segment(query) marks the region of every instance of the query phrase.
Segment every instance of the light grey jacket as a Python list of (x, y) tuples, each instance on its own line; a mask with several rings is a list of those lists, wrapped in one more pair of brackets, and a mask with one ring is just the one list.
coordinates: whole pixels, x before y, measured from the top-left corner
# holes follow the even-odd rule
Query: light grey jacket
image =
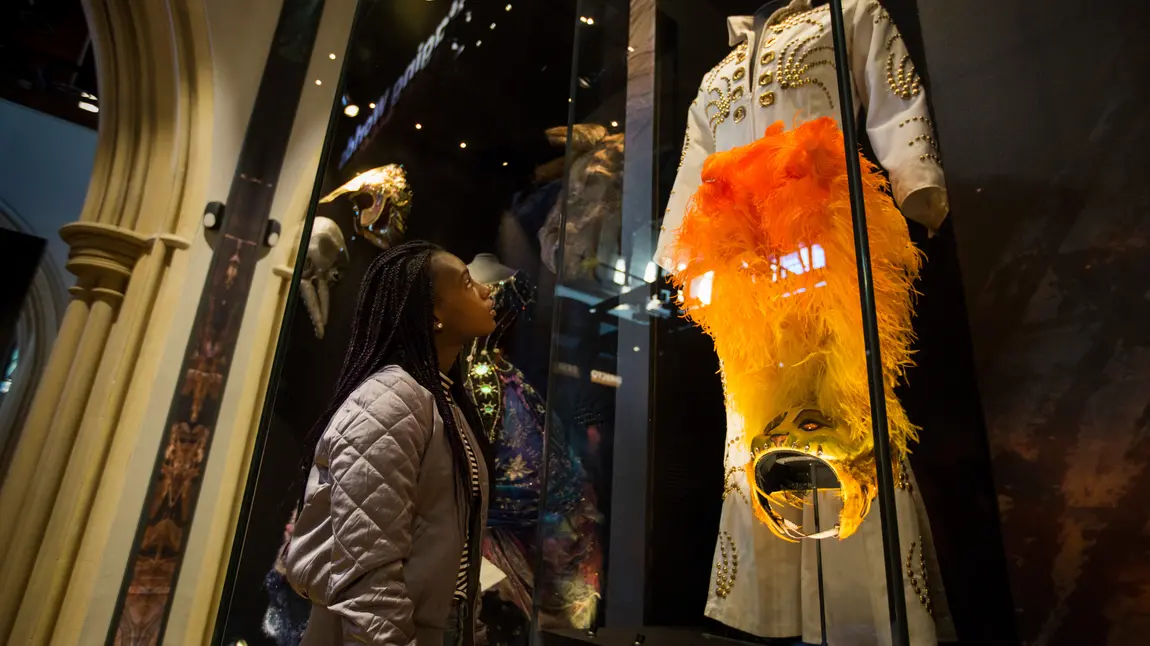
[[(304, 646), (363, 643), (375, 646), (441, 646), (454, 591), (467, 526), (486, 526), (488, 473), (480, 460), (482, 502), (479, 518), (470, 517), (466, 493), (432, 395), (399, 366), (389, 366), (356, 389), (336, 413), (318, 442), (304, 502), (285, 556), (288, 582), (314, 603)], [(456, 409), (456, 423), (470, 435), (473, 446), (477, 446), (462, 414)]]

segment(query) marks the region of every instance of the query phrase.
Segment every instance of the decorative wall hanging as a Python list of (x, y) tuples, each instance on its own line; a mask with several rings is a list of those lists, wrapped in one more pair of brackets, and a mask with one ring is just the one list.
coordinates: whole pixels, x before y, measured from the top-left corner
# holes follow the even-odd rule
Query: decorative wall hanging
[(218, 236), (162, 436), (157, 458), (106, 642), (120, 646), (152, 646), (163, 642), (164, 631), (193, 521), (201, 485), (254, 274), (303, 87), (324, 4), (323, 0), (284, 0), (227, 200), (227, 213)]

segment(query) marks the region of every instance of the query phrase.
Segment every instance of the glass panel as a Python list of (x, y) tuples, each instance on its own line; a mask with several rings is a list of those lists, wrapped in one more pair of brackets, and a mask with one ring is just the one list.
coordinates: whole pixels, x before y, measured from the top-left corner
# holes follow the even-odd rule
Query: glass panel
[[(288, 305), (248, 493), (217, 633), (219, 643), (290, 643), (307, 622), (311, 605), (288, 588), (280, 558), (315, 450), (317, 422), (321, 427), (344, 365), (365, 355), (352, 341), (361, 284), (374, 260), (399, 241), (429, 240), (469, 264), (471, 277), (494, 288), (498, 330), (464, 348), (457, 378), (478, 406), (475, 430), (493, 441), (493, 491), (487, 538), (480, 542), (481, 553), (508, 576), (485, 597), (481, 615), (492, 643), (522, 643), (529, 634), (543, 468), (543, 444), (555, 284), (555, 229), (562, 186), (575, 2), (406, 1), (361, 3), (339, 90), (333, 129), (326, 145), (302, 254), (295, 270), (300, 286)], [(414, 621), (424, 629), (447, 620), (420, 615)], [(409, 589), (429, 585), (412, 567)], [(570, 465), (569, 476), (581, 478), (583, 466)]]
[[(628, 70), (608, 95), (575, 92), (572, 127), (613, 119), (623, 105), (626, 152), (619, 203), (597, 197), (588, 205), (579, 192), (587, 150), (568, 149), (567, 225), (553, 379), (592, 394), (609, 423), (568, 425), (567, 435), (596, 434), (611, 469), (595, 483), (604, 517), (607, 572), (599, 625), (631, 631), (642, 625), (650, 640), (701, 631), (741, 640), (774, 637), (819, 643), (824, 619), (831, 643), (880, 643), (891, 639), (884, 571), (884, 534), (872, 437), (872, 417), (848, 178), (841, 115), (829, 4), (818, 2), (635, 2), (622, 11), (620, 3), (581, 3), (573, 86), (589, 91), (587, 80), (626, 63)], [(893, 555), (912, 642), (930, 643), (953, 634), (928, 520), (905, 453), (917, 430), (895, 391), (911, 361), (913, 286), (923, 262), (911, 239), (939, 226), (946, 214), (945, 189), (920, 69), (895, 24), (909, 26), (912, 43), (918, 43), (916, 17), (909, 2), (898, 5), (898, 21), (877, 1), (845, 2), (845, 53), (852, 76), (846, 93), (856, 110), (866, 208), (883, 365), (878, 367), (895, 462), (891, 528), (898, 527), (901, 545)], [(555, 415), (575, 420), (579, 404), (553, 399)], [(619, 379), (611, 388), (595, 387), (593, 368)], [(627, 34), (625, 52), (606, 33)]]

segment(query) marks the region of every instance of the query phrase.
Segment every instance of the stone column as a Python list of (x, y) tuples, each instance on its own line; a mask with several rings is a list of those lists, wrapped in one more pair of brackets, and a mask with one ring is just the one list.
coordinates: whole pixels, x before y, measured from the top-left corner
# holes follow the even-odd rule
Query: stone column
[(148, 242), (136, 233), (108, 225), (93, 223), (75, 223), (62, 228), (61, 235), (71, 248), (67, 268), (78, 277), (59, 342), (54, 351), (47, 376), (57, 377), (53, 369), (60, 369), (59, 380), (42, 385), (29, 416), (29, 422), (48, 423), (35, 429), (35, 435), (22, 435), (4, 492), (2, 514), (6, 540), (0, 563), (4, 564), (6, 586), (0, 587), (0, 636), (9, 633), (42, 542), (80, 425), (107, 340), (133, 268)]

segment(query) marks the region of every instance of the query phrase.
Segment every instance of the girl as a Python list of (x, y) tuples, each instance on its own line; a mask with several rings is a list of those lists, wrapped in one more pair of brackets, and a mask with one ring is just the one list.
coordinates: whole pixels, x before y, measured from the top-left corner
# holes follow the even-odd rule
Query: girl
[(389, 249), (372, 263), (363, 279), (350, 343), (332, 403), (308, 438), (316, 446), (302, 507), (285, 554), (286, 575), (293, 588), (313, 603), (303, 646), (322, 646), (361, 643), (379, 646), (474, 645), (480, 549), (488, 502), (488, 446), (472, 403), (464, 393), (456, 361), (464, 345), (495, 330), (495, 314), (489, 288), (474, 281), (463, 261), (429, 243), (411, 242)]

